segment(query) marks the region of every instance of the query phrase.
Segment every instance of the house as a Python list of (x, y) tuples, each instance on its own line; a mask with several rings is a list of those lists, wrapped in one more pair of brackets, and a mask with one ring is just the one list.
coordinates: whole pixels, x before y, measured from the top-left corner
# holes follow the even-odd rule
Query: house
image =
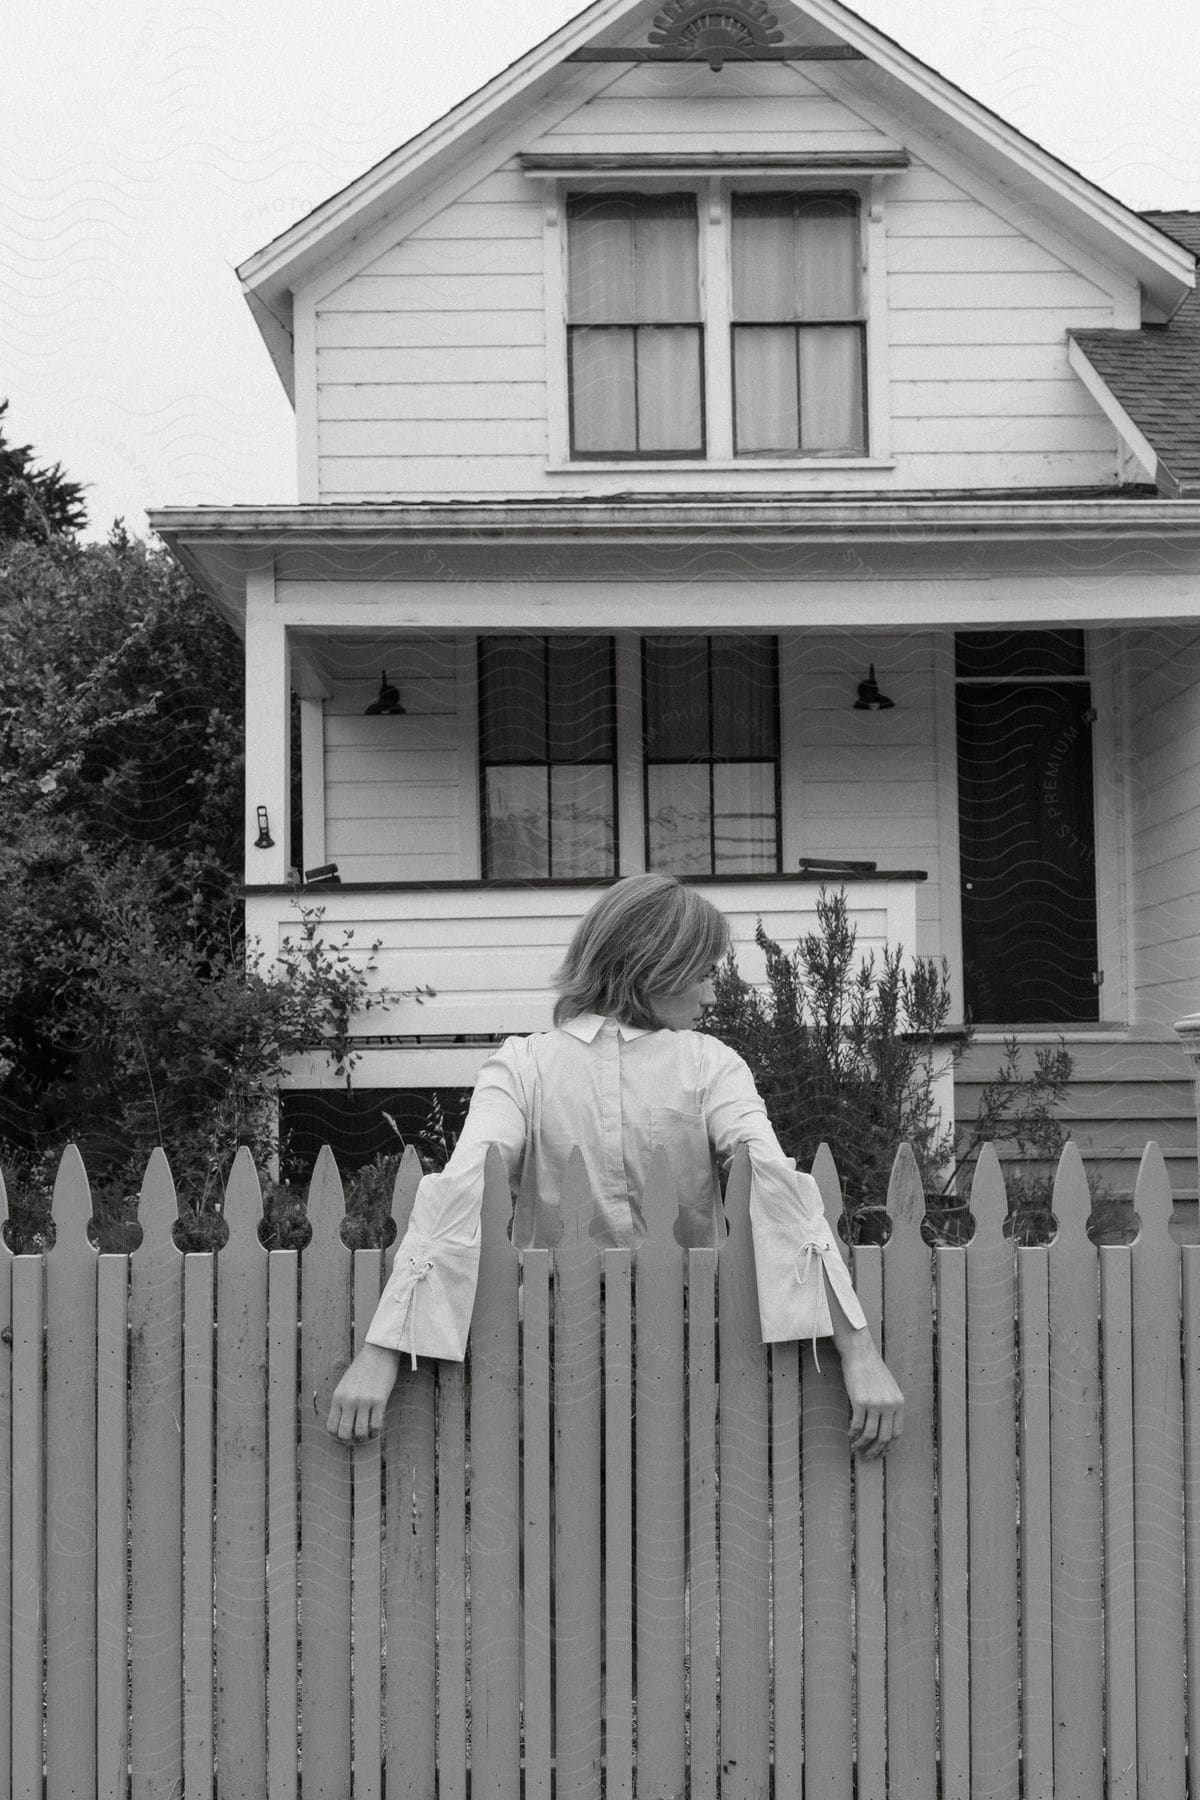
[(1009, 1033), (1034, 1046), (1064, 1037), (1077, 1065), (1067, 1118), (1099, 1174), (1126, 1191), (1147, 1135), (1163, 1142), (1178, 1193), (1196, 1193), (1194, 1122), (1188, 1064), (1171, 1026), (1200, 1005), (1200, 214), (1135, 214), (834, 0), (596, 0), (596, 4), (250, 259), (239, 272), (255, 320), (296, 409), (299, 505), (159, 510), (152, 524), (246, 639), (246, 923), (267, 947), (296, 930), (298, 900), (319, 905), (389, 989), (437, 989), (363, 1017), (354, 1101), (320, 1059), (295, 1071), (296, 1091), (322, 1095), (321, 1128), (363, 1148), (380, 1099), (469, 1086), (493, 1039), (549, 1022), (548, 973), (600, 882), (651, 866), (694, 879), (730, 913), (743, 948), (758, 918), (785, 944), (810, 927), (822, 879), (844, 881), (862, 944), (948, 958), (957, 1012), (978, 1028), (954, 1101), (967, 1116)]

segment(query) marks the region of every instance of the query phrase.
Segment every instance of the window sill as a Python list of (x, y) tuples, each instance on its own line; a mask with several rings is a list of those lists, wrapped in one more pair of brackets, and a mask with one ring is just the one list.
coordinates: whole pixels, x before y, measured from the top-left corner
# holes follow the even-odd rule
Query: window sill
[(880, 471), (894, 469), (897, 463), (891, 458), (772, 458), (746, 457), (726, 460), (709, 459), (619, 460), (596, 460), (549, 461), (545, 466), (547, 474), (595, 475), (599, 473), (658, 473), (663, 471), (691, 473), (781, 471), (814, 473), (837, 470), (860, 469)]

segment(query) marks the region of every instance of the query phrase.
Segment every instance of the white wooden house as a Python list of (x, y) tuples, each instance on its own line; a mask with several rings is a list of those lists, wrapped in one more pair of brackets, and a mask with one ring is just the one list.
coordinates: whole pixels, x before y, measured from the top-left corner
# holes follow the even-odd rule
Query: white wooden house
[[(822, 859), (875, 865), (846, 881), (862, 942), (948, 957), (958, 1006), (980, 1033), (958, 1082), (961, 1113), (1012, 1031), (1036, 1044), (1064, 1035), (1077, 1062), (1070, 1121), (1118, 1189), (1149, 1132), (1165, 1143), (1180, 1192), (1196, 1189), (1189, 1072), (1171, 1024), (1200, 1006), (1200, 319), (1194, 295), (1200, 216), (1135, 214), (834, 0), (599, 0), (566, 27), (251, 258), (239, 272), (251, 309), (296, 410), (299, 505), (159, 510), (153, 525), (246, 638), (248, 926), (269, 947), (297, 928), (295, 868), (338, 870), (302, 889), (335, 937), (347, 924), (389, 988), (433, 985), (437, 998), (365, 1015), (358, 1107), (385, 1093), (469, 1085), (493, 1038), (548, 1023), (548, 977), (573, 923), (605, 880), (650, 866), (695, 878), (751, 937), (756, 916), (785, 943), (811, 925)], [(294, 841), (291, 696), (298, 696), (302, 841)], [(295, 1081), (336, 1098), (337, 1078), (315, 1060)]]

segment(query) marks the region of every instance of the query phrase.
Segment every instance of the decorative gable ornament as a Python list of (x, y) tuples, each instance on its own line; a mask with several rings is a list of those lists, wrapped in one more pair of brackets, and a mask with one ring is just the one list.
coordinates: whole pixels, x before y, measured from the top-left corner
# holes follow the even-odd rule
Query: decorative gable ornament
[(712, 71), (719, 72), (727, 58), (753, 59), (756, 52), (769, 51), (783, 43), (783, 33), (764, 0), (730, 0), (724, 5), (713, 6), (706, 0), (666, 0), (649, 34), (648, 43), (683, 57), (707, 60)]

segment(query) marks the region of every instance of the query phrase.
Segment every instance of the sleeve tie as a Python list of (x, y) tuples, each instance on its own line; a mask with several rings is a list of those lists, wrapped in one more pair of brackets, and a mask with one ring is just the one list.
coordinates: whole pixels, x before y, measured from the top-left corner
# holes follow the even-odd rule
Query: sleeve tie
[[(823, 1260), (824, 1255), (829, 1246), (822, 1240), (815, 1237), (808, 1237), (801, 1242), (797, 1259), (797, 1273), (799, 1282), (802, 1288), (809, 1279), (813, 1271), (813, 1259), (814, 1255), (821, 1259), (817, 1264), (816, 1269), (818, 1281), (822, 1278), (824, 1265)], [(817, 1333), (815, 1323), (811, 1341), (816, 1372), (821, 1373), (817, 1348)]]
[[(399, 1327), (401, 1332), (407, 1328), (419, 1284), (428, 1280), (434, 1269), (433, 1259), (408, 1256), (408, 1272), (402, 1273), (396, 1296), (403, 1306)], [(415, 1351), (410, 1351), (411, 1369), (417, 1369), (417, 1359)]]

